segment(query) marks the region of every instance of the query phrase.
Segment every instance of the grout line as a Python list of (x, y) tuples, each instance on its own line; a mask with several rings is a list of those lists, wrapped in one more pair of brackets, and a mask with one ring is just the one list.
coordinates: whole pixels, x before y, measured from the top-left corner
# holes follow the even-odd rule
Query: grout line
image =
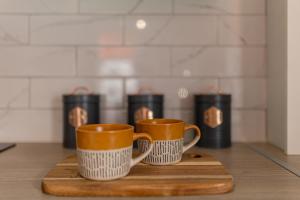
[(123, 104), (122, 108), (124, 109), (127, 108), (126, 101), (127, 103), (127, 98), (126, 100), (127, 96), (127, 92), (126, 83), (126, 78), (123, 78), (122, 81), (122, 93), (123, 91), (122, 100), (122, 106)]
[(77, 0), (77, 13), (78, 15), (81, 14), (81, 10), (80, 12), (81, 8), (80, 10), (81, 4), (81, 0)]
[(262, 111), (266, 112), (267, 110), (267, 108), (255, 107), (238, 108), (234, 107), (233, 106), (232, 111)]
[(222, 93), (222, 92), (221, 89), (222, 91), (221, 83), (221, 79), (219, 76), (217, 79), (217, 89), (218, 93)]
[(264, 3), (265, 8), (264, 11), (264, 13), (265, 11), (264, 16), (268, 16), (268, 2), (267, 1), (269, 0), (265, 0)]
[(31, 109), (32, 107), (32, 102), (31, 104), (32, 99), (31, 95), (32, 97), (32, 80), (29, 76), (28, 81), (28, 87), (29, 87), (28, 91), (29, 89), (28, 94), (29, 92), (28, 97), (28, 108)]
[(28, 39), (27, 44), (28, 45), (32, 44), (31, 43), (31, 17), (32, 16), (28, 15), (28, 36), (27, 41)]
[[(169, 66), (169, 77), (173, 77), (172, 78), (176, 76), (173, 76), (174, 67), (173, 64), (174, 64), (173, 61), (173, 52), (172, 47), (170, 47), (168, 48), (169, 54), (169, 63), (170, 61)], [(185, 78), (184, 76), (183, 78)]]
[[(30, 44), (30, 47), (74, 47), (74, 45), (75, 45), (80, 48), (81, 47), (88, 47), (109, 48), (115, 48), (126, 47), (130, 47), (134, 48), (135, 47), (160, 48), (170, 48), (168, 47), (175, 48), (195, 48), (199, 47), (214, 48), (267, 48), (267, 44), (257, 44), (237, 45), (230, 45), (222, 44), (218, 45), (214, 44), (190, 44), (176, 45), (168, 44), (162, 45), (155, 44), (151, 45), (139, 44), (128, 44), (124, 43), (126, 44), (112, 44), (114, 45), (102, 44)], [(13, 47), (28, 46), (28, 44), (1, 44), (1, 47)]]
[(124, 13), (115, 13), (117, 14), (111, 13), (97, 13), (89, 12), (91, 13), (83, 12), (79, 12), (78, 14), (78, 8), (77, 11), (70, 13), (43, 13), (23, 12), (2, 12), (1, 11), (0, 16), (10, 16), (12, 15), (17, 16), (22, 15), (43, 16), (93, 16), (105, 16), (109, 17), (122, 16), (137, 16), (135, 17), (142, 16), (155, 16), (153, 17), (159, 16), (157, 17), (164, 16), (168, 16), (172, 15), (177, 16), (183, 16), (181, 17), (187, 16), (191, 16), (200, 17), (204, 16), (204, 17), (208, 16), (212, 17), (217, 16), (233, 16), (240, 17), (238, 16), (245, 17), (263, 17), (267, 15), (264, 13), (256, 13), (242, 14), (236, 13), (238, 14), (230, 13), (223, 13), (219, 14), (211, 13), (212, 14), (206, 13), (202, 13), (204, 14), (198, 13), (177, 13), (173, 12), (169, 13), (154, 13), (156, 12), (150, 13), (133, 13), (129, 15), (130, 14)]
[(173, 15), (174, 17), (175, 13), (175, 0), (172, 0), (171, 3), (171, 15)]
[[(266, 77), (264, 76), (234, 76), (222, 77), (215, 75), (217, 76), (196, 76), (184, 77), (181, 75), (174, 75), (170, 76), (168, 75), (164, 76), (160, 75), (146, 76), (147, 75), (131, 76), (100, 76), (90, 75), (92, 76), (84, 75), (76, 77), (67, 75), (47, 76), (40, 75), (38, 76), (31, 76), (32, 79), (83, 79), (103, 79), (101, 80), (110, 79), (164, 79), (168, 78), (169, 80), (172, 79), (197, 80), (195, 79), (199, 80), (201, 77), (201, 80), (207, 80), (216, 79), (225, 80), (236, 79), (241, 80), (246, 79), (250, 79), (254, 80), (259, 79), (266, 79)], [(19, 79), (26, 78), (29, 76), (22, 76), (14, 75), (16, 76), (10, 75), (0, 75), (0, 79)]]
[(120, 46), (125, 47), (126, 45), (126, 41), (125, 43), (126, 37), (126, 28), (127, 30), (126, 16), (123, 16), (121, 22), (122, 20), (122, 43), (121, 41), (122, 45)]
[(283, 168), (287, 171), (288, 171), (293, 174), (299, 177), (300, 177), (300, 170), (292, 166), (288, 163), (287, 162), (277, 158), (278, 157), (274, 156), (266, 151), (263, 150), (250, 144), (246, 145), (252, 150), (262, 156), (268, 159), (278, 165), (282, 168)]
[(77, 46), (73, 47), (75, 48), (75, 76), (76, 78), (79, 77), (79, 70), (78, 67), (79, 69), (78, 62), (78, 47)]
[(266, 79), (266, 77), (264, 76), (234, 76), (222, 77), (219, 76), (215, 78), (219, 78), (221, 82), (222, 79)]
[(216, 30), (216, 35), (217, 39), (216, 37), (216, 42), (217, 46), (220, 46), (221, 45), (220, 38), (221, 21), (221, 19), (222, 21), (221, 16), (217, 16), (217, 22), (216, 27), (217, 25)]
[(32, 82), (31, 84), (31, 79), (29, 76), (28, 81), (28, 105), (27, 106), (30, 110), (31, 106), (31, 94), (32, 94), (31, 90), (31, 86)]
[[(49, 110), (58, 111), (63, 110), (63, 107), (52, 107), (54, 108), (48, 107), (34, 107), (30, 106), (32, 107), (10, 107), (9, 110), (19, 110), (23, 111), (30, 110)], [(176, 108), (172, 107), (170, 108), (164, 108), (165, 111), (173, 111), (190, 112), (194, 112), (194, 109), (192, 108)], [(127, 105), (123, 106), (125, 107), (114, 107), (116, 108), (110, 107), (105, 107), (101, 108), (101, 111), (123, 111), (127, 109)], [(255, 108), (233, 108), (232, 111), (266, 111), (265, 109)], [(0, 107), (0, 111), (7, 110), (7, 107)], [(126, 96), (128, 95), (124, 95), (124, 98), (128, 97)]]

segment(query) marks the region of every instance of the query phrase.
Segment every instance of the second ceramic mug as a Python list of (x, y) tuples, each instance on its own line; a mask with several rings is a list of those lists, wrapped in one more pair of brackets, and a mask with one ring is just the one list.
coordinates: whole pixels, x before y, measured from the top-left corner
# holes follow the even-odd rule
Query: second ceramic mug
[[(133, 130), (134, 130), (133, 126), (122, 124), (95, 124), (93, 125), (84, 125), (78, 128), (76, 133), (77, 139), (77, 157), (79, 165), (79, 171), (82, 176), (88, 179), (97, 180), (112, 180), (126, 176), (129, 172), (131, 167), (135, 165), (146, 157), (151, 151), (153, 147), (153, 142), (151, 137), (145, 133), (136, 134)], [(133, 141), (137, 139), (142, 139), (142, 138), (147, 140), (150, 144), (144, 152), (136, 158), (132, 159), (132, 149)]]
[[(193, 125), (186, 125), (184, 121), (173, 119), (147, 119), (145, 120), (141, 120), (136, 123), (136, 131), (150, 134), (154, 141), (154, 145), (153, 149), (149, 155), (144, 158), (143, 162), (146, 163), (156, 165), (165, 165), (174, 164), (180, 161), (183, 153), (189, 149), (197, 143), (201, 136), (200, 130), (197, 126)], [(186, 145), (184, 145), (184, 132), (190, 129), (194, 129), (196, 134), (194, 139)], [(140, 152), (144, 152), (148, 149), (151, 144), (147, 140), (138, 139), (138, 148)]]

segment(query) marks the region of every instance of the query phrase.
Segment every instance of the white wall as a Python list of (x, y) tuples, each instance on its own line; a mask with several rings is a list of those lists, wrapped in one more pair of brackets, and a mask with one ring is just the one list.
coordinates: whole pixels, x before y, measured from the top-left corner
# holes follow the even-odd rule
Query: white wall
[(267, 36), (268, 68), (267, 72), (268, 82), (268, 88), (267, 93), (268, 97), (267, 128), (267, 137), (269, 142), (281, 148), (282, 149), (286, 149), (286, 132), (287, 128), (286, 123), (286, 93), (287, 85), (286, 81), (287, 53), (287, 19), (286, 15), (287, 9), (287, 0), (268, 0), (267, 5)]
[(299, 59), (300, 51), (300, 29), (299, 22), (300, 4), (300, 0), (288, 0), (288, 32), (287, 39), (288, 37), (287, 47), (288, 47), (287, 51), (288, 55), (287, 64), (287, 110), (287, 150), (286, 150), (288, 154), (300, 154), (300, 129), (299, 125), (300, 119), (300, 84), (299, 80), (300, 72), (300, 57)]
[(268, 3), (268, 57), (268, 116), (268, 141), (280, 147), (288, 154), (300, 154), (300, 147), (299, 143), (300, 139), (300, 130), (299, 126), (300, 114), (300, 89), (299, 85), (300, 63), (299, 55), (300, 49), (300, 28), (299, 24), (300, 2), (299, 0), (287, 0), (283, 1), (279, 0), (269, 0)]
[[(84, 85), (105, 96), (102, 111), (102, 122), (126, 122), (126, 107), (125, 94), (136, 93), (140, 86), (151, 86), (155, 92), (166, 94), (166, 117), (179, 118), (193, 122), (193, 93), (221, 90), (233, 94), (233, 122), (232, 129), (233, 141), (266, 141), (266, 106), (265, 19), (265, 0), (97, 0), (0, 0), (0, 141), (35, 142), (50, 142), (62, 140), (62, 94), (71, 92), (74, 87)], [(187, 89), (190, 95), (185, 99), (180, 99), (177, 92), (181, 88)], [(147, 25), (144, 30), (137, 29), (136, 22), (140, 19), (146, 20)]]

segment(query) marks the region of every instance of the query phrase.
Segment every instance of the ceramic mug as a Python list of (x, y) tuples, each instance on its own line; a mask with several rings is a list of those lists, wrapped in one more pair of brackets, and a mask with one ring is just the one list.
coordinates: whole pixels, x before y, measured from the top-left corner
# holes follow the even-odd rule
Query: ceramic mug
[[(77, 142), (77, 157), (79, 165), (79, 169), (80, 175), (88, 179), (97, 180), (111, 180), (120, 178), (126, 176), (129, 172), (131, 168), (145, 158), (151, 151), (153, 147), (153, 140), (147, 133), (140, 133), (138, 134), (134, 133), (134, 127), (124, 124), (95, 124), (93, 125), (84, 125), (79, 127), (76, 132)], [(142, 138), (149, 142), (149, 144), (144, 152), (136, 158), (132, 159), (132, 149), (133, 141)]]
[[(149, 155), (144, 158), (143, 162), (154, 165), (165, 165), (174, 164), (180, 161), (182, 157), (182, 154), (196, 144), (199, 140), (201, 136), (200, 130), (197, 126), (193, 125), (186, 125), (184, 121), (173, 119), (147, 119), (136, 122), (136, 131), (139, 132), (147, 133), (151, 136), (154, 141), (154, 145), (153, 149)], [(185, 132), (190, 129), (194, 129), (196, 134), (194, 138), (191, 142), (184, 146), (184, 136)], [(138, 139), (138, 146), (139, 152), (146, 152), (151, 145), (148, 141), (142, 139)]]

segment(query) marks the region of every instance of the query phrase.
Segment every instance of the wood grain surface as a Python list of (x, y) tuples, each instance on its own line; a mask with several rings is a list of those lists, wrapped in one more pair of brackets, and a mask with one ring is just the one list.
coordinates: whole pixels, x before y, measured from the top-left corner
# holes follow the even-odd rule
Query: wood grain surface
[[(188, 152), (199, 153), (206, 153), (213, 156), (222, 163), (234, 178), (234, 191), (221, 195), (179, 196), (167, 197), (168, 200), (254, 200), (299, 200), (300, 194), (300, 178), (282, 168), (249, 148), (248, 144), (234, 143), (231, 148), (219, 149), (193, 148)], [(0, 199), (9, 200), (98, 200), (133, 200), (133, 197), (79, 197), (75, 198), (71, 197), (64, 197), (49, 195), (42, 192), (41, 187), (41, 181), (48, 172), (55, 167), (56, 163), (75, 153), (73, 150), (64, 149), (61, 143), (48, 143), (50, 144), (40, 143), (22, 144), (18, 143), (16, 147), (0, 153)], [(138, 200), (166, 200), (166, 197), (138, 197)], [(298, 155), (291, 158), (300, 159)], [(260, 144), (260, 146), (267, 146), (267, 144)], [(290, 163), (289, 158), (286, 162)]]
[(110, 181), (94, 181), (85, 179), (79, 175), (77, 162), (75, 156), (70, 156), (61, 162), (45, 176), (42, 182), (42, 190), (46, 193), (58, 196), (167, 196), (190, 195), (217, 194), (229, 192), (233, 190), (233, 178), (225, 169), (223, 165), (212, 157), (207, 154), (185, 154), (181, 162), (175, 165), (161, 166), (146, 165), (141, 163), (133, 167), (128, 175), (118, 180)]

